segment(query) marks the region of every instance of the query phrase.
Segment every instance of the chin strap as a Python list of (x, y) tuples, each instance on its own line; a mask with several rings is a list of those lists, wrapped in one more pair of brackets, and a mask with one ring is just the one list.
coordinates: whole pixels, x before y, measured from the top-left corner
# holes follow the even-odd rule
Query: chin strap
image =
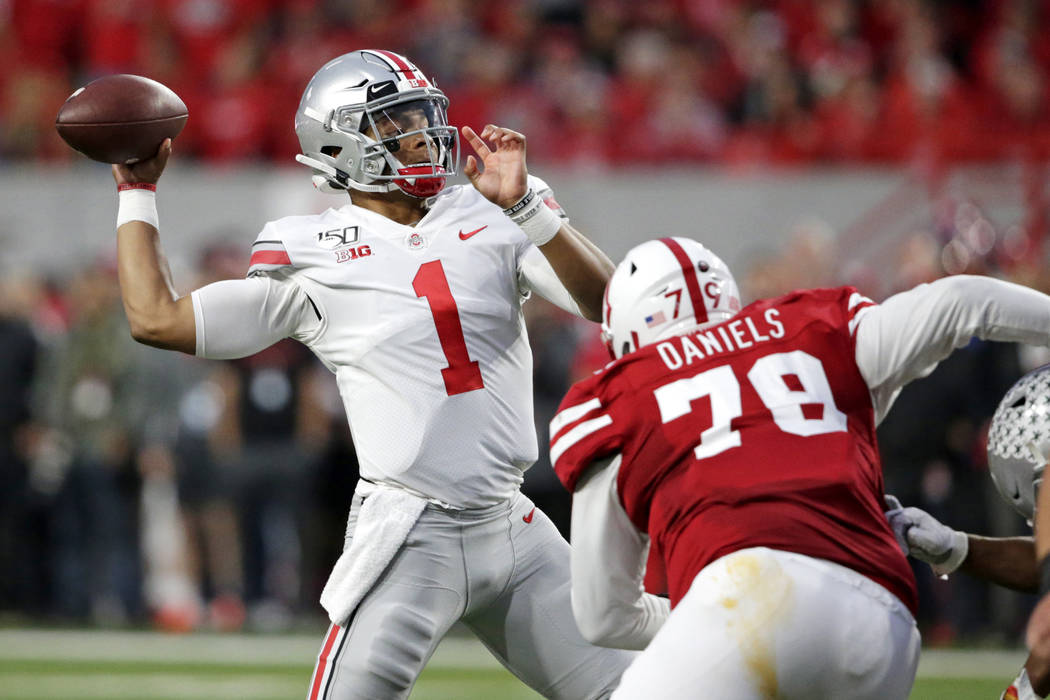
[[(302, 154), (297, 154), (294, 160), (318, 172), (313, 175), (312, 180), (316, 189), (327, 194), (344, 194), (350, 189), (368, 192), (389, 192), (398, 189), (396, 184), (392, 183), (367, 185), (354, 182), (347, 178), (332, 166)], [(345, 186), (341, 183), (346, 182)]]

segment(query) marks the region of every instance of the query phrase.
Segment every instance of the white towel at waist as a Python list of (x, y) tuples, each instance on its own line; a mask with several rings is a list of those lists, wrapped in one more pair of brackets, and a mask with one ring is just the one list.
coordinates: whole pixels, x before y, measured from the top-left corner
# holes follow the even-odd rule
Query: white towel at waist
[(320, 597), (321, 606), (327, 611), (332, 622), (343, 627), (350, 615), (364, 596), (371, 588), (400, 548), (428, 502), (425, 498), (396, 487), (360, 481), (356, 492), (367, 496), (361, 505), (350, 546), (345, 548), (332, 570)]

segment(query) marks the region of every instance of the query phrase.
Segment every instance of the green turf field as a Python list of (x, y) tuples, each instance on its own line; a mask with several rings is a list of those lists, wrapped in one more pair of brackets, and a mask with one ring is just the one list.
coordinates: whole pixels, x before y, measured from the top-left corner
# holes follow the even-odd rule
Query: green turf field
[[(0, 700), (282, 700), (304, 698), (320, 636), (229, 636), (77, 631), (73, 632), (0, 629)], [(537, 696), (500, 667), (475, 641), (455, 636), (442, 644), (410, 697), (419, 700), (536, 700)], [(912, 700), (995, 700), (1023, 661), (1022, 651), (928, 651), (924, 652)]]

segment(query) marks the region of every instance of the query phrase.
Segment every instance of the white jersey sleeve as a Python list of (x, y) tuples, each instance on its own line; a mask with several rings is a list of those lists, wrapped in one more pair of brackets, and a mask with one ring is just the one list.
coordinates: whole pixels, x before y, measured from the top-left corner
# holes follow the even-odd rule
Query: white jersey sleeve
[(192, 297), (196, 327), (196, 356), (212, 359), (232, 359), (251, 355), (289, 336), (306, 341), (320, 322), (303, 290), (289, 278), (273, 275), (260, 275), (247, 279), (222, 281), (210, 284), (193, 292)]
[(984, 340), (1018, 342), (1036, 345), (1050, 345), (1050, 297), (1029, 288), (988, 277), (959, 275), (942, 279), (893, 296), (881, 303), (860, 310), (856, 316), (856, 359), (858, 367), (871, 391), (877, 424), (884, 418), (903, 386), (913, 380), (927, 375), (955, 349), (963, 346), (975, 336)]
[(196, 355), (212, 359), (230, 359), (251, 355), (287, 337), (292, 337), (307, 343), (323, 329), (323, 320), (315, 304), (293, 278), (294, 268), (284, 243), (272, 222), (265, 226), (253, 244), (247, 279), (219, 281), (197, 290), (192, 294), (196, 329)]
[(620, 503), (616, 488), (621, 456), (596, 463), (577, 485), (573, 498), (571, 529), (572, 552), (571, 559), (572, 587), (571, 592), (572, 606), (579, 629), (587, 640), (603, 646), (640, 650), (645, 648), (670, 614), (669, 600), (644, 592), (644, 578), (649, 549), (649, 538), (634, 527)]
[[(521, 292), (526, 297), (533, 291), (560, 308), (582, 318), (583, 315), (576, 302), (560, 280), (544, 254), (536, 246), (526, 239), (519, 253), (518, 273)], [(543, 180), (533, 175), (529, 175), (529, 186), (566, 224), (569, 219), (563, 208), (556, 201), (552, 190)]]

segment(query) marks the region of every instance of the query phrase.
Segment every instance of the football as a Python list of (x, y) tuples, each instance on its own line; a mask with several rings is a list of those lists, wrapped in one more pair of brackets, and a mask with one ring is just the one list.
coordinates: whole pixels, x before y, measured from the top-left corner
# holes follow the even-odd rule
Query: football
[(175, 138), (182, 130), (188, 118), (187, 106), (172, 90), (157, 81), (137, 75), (119, 74), (100, 78), (75, 91), (62, 105), (56, 119), (56, 128), (61, 137), (73, 148), (92, 159), (107, 163), (130, 164), (154, 156), (165, 138)]

